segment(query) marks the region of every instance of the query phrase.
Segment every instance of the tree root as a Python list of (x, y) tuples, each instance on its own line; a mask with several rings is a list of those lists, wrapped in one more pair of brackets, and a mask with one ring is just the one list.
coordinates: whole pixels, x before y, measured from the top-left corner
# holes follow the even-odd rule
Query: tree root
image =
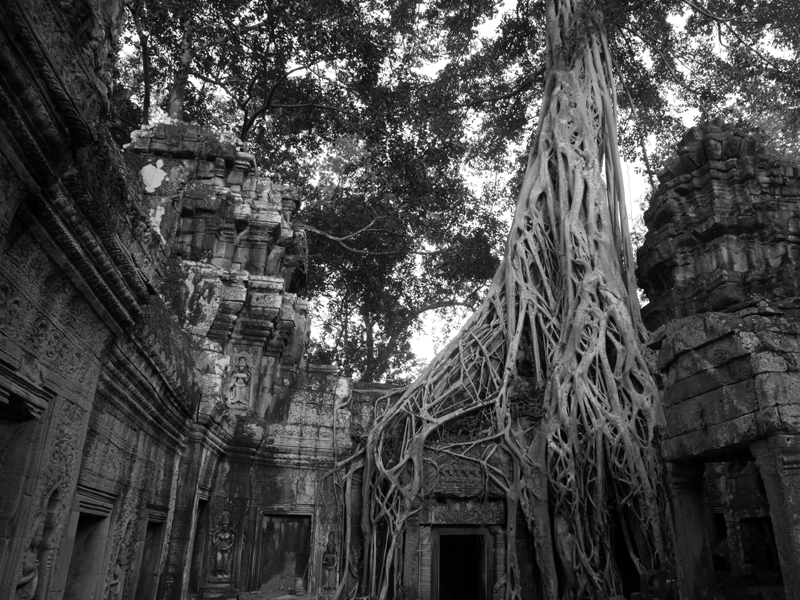
[(384, 398), (362, 451), (363, 463), (362, 530), (364, 537), (362, 592), (385, 600), (401, 584), (403, 531), (431, 491), (425, 467), (436, 450), (482, 465), (486, 489), (505, 496), (507, 512), (505, 599), (521, 600), (520, 571), (516, 553), (516, 513), (521, 510), (533, 535), (544, 598), (610, 597), (622, 592), (612, 544), (615, 513), (620, 514), (630, 556), (641, 573), (655, 569), (667, 559), (665, 512), (660, 502), (653, 434), (657, 423), (657, 392), (643, 355), (644, 334), (633, 285), (632, 260), (616, 139), (615, 92), (611, 75), (612, 65), (599, 17), (581, 6), (580, 0), (547, 1), (551, 62), (538, 132), (531, 151), (503, 261), (480, 308), (413, 384)]

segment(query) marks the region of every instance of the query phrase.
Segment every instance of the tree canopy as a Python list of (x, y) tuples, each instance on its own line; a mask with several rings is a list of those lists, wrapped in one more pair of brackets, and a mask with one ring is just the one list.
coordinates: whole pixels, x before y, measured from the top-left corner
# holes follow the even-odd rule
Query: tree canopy
[[(197, 3), (182, 0), (131, 0), (115, 87), (114, 104), (119, 122), (131, 130), (157, 113), (233, 131), (249, 144), (269, 173), (301, 187), (306, 203), (301, 219), (308, 231), (312, 259), (310, 295), (326, 299), (316, 350), (320, 358), (337, 359), (346, 374), (378, 380), (402, 375), (413, 357), (408, 343), (422, 313), (446, 307), (476, 304), (497, 265), (508, 212), (521, 183), (527, 145), (537, 126), (546, 73), (545, 1), (536, 0), (499, 3), (487, 1), (225, 0)], [(663, 155), (684, 128), (680, 115), (688, 110), (700, 118), (719, 115), (757, 128), (777, 152), (791, 151), (800, 129), (800, 83), (794, 75), (800, 66), (800, 7), (793, 1), (594, 0), (593, 5), (602, 14), (619, 90), (619, 147), (623, 158), (639, 158), (652, 179)]]

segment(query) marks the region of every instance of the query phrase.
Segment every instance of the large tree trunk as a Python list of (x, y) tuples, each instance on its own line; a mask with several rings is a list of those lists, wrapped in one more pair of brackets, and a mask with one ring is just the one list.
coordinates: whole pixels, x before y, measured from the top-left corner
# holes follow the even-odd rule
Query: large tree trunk
[[(519, 505), (534, 536), (543, 594), (549, 599), (584, 597), (605, 598), (622, 592), (612, 544), (615, 514), (620, 514), (631, 556), (641, 573), (657, 568), (667, 559), (663, 499), (659, 494), (653, 438), (657, 417), (657, 391), (643, 356), (644, 336), (631, 271), (633, 267), (616, 142), (615, 95), (611, 62), (600, 15), (581, 0), (547, 0), (549, 68), (539, 122), (502, 263), (482, 305), (447, 348), (435, 358), (415, 383), (388, 400), (384, 411), (377, 416), (365, 447), (365, 545), (387, 548), (382, 557), (372, 553), (365, 565), (371, 593), (385, 599), (402, 574), (387, 567), (415, 504), (423, 492), (423, 464), (436, 454), (484, 465), (488, 487), (506, 495), (510, 523)], [(506, 599), (521, 600), (519, 568), (516, 558), (516, 533), (513, 526), (507, 529)], [(473, 431), (462, 439), (445, 438), (442, 427), (468, 424)]]
[(149, 37), (145, 32), (143, 26), (139, 7), (134, 7), (128, 6), (134, 19), (135, 26), (140, 45), (142, 60), (143, 89), (142, 112), (142, 124), (146, 125), (149, 124), (149, 119), (151, 99), (152, 94), (151, 89), (152, 85), (151, 80), (151, 63), (149, 41)]
[(181, 44), (182, 52), (170, 88), (168, 107), (168, 116), (173, 119), (182, 120), (184, 115), (184, 109), (185, 97), (191, 71), (191, 65), (194, 57), (192, 46), (192, 30), (191, 19), (187, 17), (181, 19), (180, 23), (182, 31)]

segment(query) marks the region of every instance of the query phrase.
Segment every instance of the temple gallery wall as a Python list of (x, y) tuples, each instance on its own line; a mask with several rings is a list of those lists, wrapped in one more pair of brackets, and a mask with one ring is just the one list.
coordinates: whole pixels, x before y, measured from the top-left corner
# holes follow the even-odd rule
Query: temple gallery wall
[[(360, 501), (359, 481), (345, 487), (330, 472), (335, 459), (347, 456), (369, 431), (381, 385), (349, 382), (333, 366), (307, 364), (303, 357), (310, 323), (305, 292), (308, 256), (304, 232), (292, 224), (303, 198), (279, 182), (233, 137), (184, 123), (158, 124), (139, 130), (122, 150), (107, 130), (109, 51), (123, 15), (120, 0), (84, 2), (85, 11), (67, 11), (46, 0), (12, 0), (0, 4), (0, 597), (18, 600), (134, 600), (286, 596), (329, 597), (343, 580), (358, 581), (359, 561), (342, 564), (344, 543), (359, 557), (358, 532), (341, 530), (341, 504)], [(620, 558), (627, 593), (644, 599), (727, 597), (800, 599), (800, 215), (800, 168), (767, 161), (747, 134), (713, 121), (689, 130), (662, 174), (645, 219), (649, 231), (638, 256), (638, 280), (650, 299), (645, 315), (661, 381), (665, 423), (660, 442), (674, 515), (675, 569), (641, 577)], [(402, 591), (408, 600), (503, 599), (507, 527), (517, 526), (517, 551), (525, 598), (541, 598), (533, 541), (517, 515), (507, 515), (500, 494), (485, 488), (480, 470), (432, 451), (428, 490), (404, 535)], [(724, 596), (733, 585), (742, 596)]]

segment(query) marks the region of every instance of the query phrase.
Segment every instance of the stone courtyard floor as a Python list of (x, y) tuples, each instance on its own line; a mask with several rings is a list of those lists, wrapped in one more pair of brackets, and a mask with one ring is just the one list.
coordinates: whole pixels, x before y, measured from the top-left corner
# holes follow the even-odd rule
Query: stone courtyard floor
[[(240, 592), (239, 596), (239, 600), (317, 600), (317, 596), (308, 592), (301, 596), (298, 596), (285, 590), (281, 591), (265, 592)], [(320, 600), (324, 599), (325, 595), (321, 595)]]

